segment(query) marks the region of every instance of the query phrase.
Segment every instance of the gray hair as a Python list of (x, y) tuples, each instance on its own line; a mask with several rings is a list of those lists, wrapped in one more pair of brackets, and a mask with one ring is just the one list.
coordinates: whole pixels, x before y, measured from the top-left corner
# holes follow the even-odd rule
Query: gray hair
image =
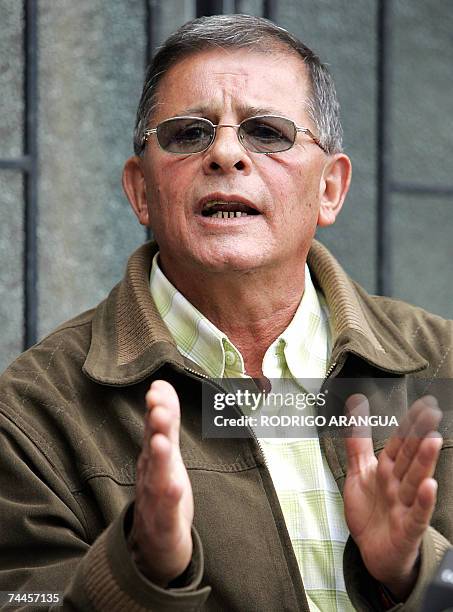
[(171, 35), (159, 49), (147, 71), (142, 94), (138, 108), (134, 136), (134, 150), (137, 155), (142, 154), (144, 147), (143, 132), (147, 128), (158, 103), (158, 87), (161, 79), (171, 67), (189, 55), (208, 49), (218, 49), (245, 48), (265, 53), (271, 53), (280, 50), (298, 53), (307, 68), (311, 91), (306, 104), (307, 111), (315, 126), (320, 143), (329, 154), (342, 151), (342, 130), (339, 114), (339, 105), (333, 80), (326, 67), (315, 53), (289, 32), (266, 19), (249, 15), (219, 15), (198, 18), (188, 22)]

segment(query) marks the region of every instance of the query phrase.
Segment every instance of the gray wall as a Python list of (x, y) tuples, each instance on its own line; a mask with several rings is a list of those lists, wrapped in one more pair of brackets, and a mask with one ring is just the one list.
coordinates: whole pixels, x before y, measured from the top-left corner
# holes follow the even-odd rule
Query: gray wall
[[(128, 254), (144, 240), (144, 234), (128, 206), (120, 185), (123, 161), (131, 154), (132, 128), (143, 76), (146, 45), (144, 0), (39, 0), (39, 140), (40, 162), (39, 201), (39, 336), (48, 333), (56, 324), (99, 302), (121, 277)], [(319, 232), (319, 237), (340, 259), (348, 272), (369, 290), (375, 292), (376, 174), (376, 0), (279, 0), (277, 22), (295, 33), (327, 61), (335, 77), (342, 107), (346, 149), (354, 166), (353, 187), (337, 226)], [(394, 180), (422, 184), (453, 186), (452, 160), (453, 124), (453, 6), (449, 0), (392, 0), (392, 54), (395, 62), (392, 89), (392, 166)], [(444, 316), (453, 317), (451, 262), (453, 258), (453, 198), (398, 195), (391, 198), (393, 240), (394, 294)], [(23, 202), (21, 173), (0, 169), (0, 370), (21, 351), (22, 299)], [(22, 85), (22, 3), (15, 0), (0, 0), (0, 158), (9, 158), (21, 155), (23, 114)], [(195, 14), (192, 0), (167, 0), (160, 5), (160, 39)], [(261, 1), (241, 0), (240, 11), (261, 15)]]

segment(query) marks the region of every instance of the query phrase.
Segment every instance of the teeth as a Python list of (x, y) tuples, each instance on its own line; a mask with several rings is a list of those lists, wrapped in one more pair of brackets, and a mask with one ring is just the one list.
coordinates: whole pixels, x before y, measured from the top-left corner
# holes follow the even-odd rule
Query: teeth
[(239, 211), (235, 212), (229, 211), (218, 211), (211, 215), (212, 218), (230, 218), (247, 216), (248, 213), (243, 212)]

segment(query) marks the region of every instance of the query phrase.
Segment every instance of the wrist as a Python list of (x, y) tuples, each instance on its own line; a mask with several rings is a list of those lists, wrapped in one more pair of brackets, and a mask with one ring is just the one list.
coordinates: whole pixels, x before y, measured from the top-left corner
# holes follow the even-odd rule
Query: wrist
[(138, 547), (135, 540), (130, 534), (127, 540), (127, 546), (134, 564), (140, 573), (148, 580), (158, 587), (165, 589), (171, 581), (177, 577), (176, 575), (167, 577), (154, 571), (145, 560)]
[(194, 570), (191, 555), (186, 563), (183, 561), (176, 566), (173, 562), (169, 568), (170, 572), (162, 573), (162, 565), (155, 567), (154, 562), (156, 558), (155, 554), (149, 558), (142, 550), (133, 536), (133, 531), (126, 537), (127, 548), (134, 564), (138, 570), (144, 577), (155, 585), (163, 589), (174, 588), (183, 588), (191, 581)]
[(402, 602), (406, 600), (410, 594), (417, 580), (420, 564), (420, 555), (418, 555), (416, 560), (408, 574), (381, 582), (381, 584), (386, 590), (389, 597), (396, 602)]
[(379, 585), (379, 591), (378, 591), (380, 599), (380, 603), (384, 611), (385, 610), (389, 610), (402, 602), (396, 600), (391, 592), (381, 583)]

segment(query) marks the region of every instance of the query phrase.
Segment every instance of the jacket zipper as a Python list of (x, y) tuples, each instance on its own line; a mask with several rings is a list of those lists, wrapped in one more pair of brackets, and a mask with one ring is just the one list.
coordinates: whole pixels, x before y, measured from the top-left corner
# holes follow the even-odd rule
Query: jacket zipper
[(334, 361), (330, 366), (327, 372), (326, 373), (322, 384), (321, 387), (322, 388), (333, 371), (337, 365), (338, 361)]

